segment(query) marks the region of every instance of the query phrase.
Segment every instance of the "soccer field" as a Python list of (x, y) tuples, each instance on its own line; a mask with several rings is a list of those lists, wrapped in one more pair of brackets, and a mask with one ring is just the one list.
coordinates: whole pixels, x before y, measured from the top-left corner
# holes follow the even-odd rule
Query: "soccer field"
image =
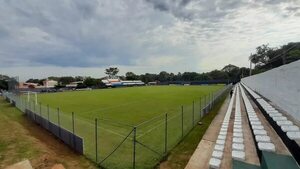
[[(40, 94), (38, 96), (38, 101), (44, 106), (34, 108), (38, 114), (39, 110), (42, 117), (47, 117), (47, 107), (44, 105), (49, 105), (50, 109), (50, 121), (72, 131), (72, 118), (71, 113), (74, 112), (75, 116), (75, 133), (84, 139), (84, 154), (89, 158), (107, 168), (132, 168), (133, 162), (137, 168), (151, 168), (155, 165), (186, 135), (201, 118), (200, 112), (209, 102), (212, 97), (212, 93), (216, 94), (219, 91), (224, 88), (224, 85), (206, 85), (204, 86), (154, 86), (122, 88), (95, 90)], [(59, 108), (60, 116), (61, 117), (57, 118), (57, 108)], [(94, 119), (97, 118), (97, 127)]]
[(224, 85), (215, 85), (213, 86), (160, 86), (140, 87), (122, 88), (99, 90), (68, 92), (44, 94), (38, 95), (38, 101), (45, 105), (45, 104), (49, 104), (50, 107), (55, 108), (59, 107), (62, 111), (68, 113), (75, 112), (77, 116), (87, 119), (101, 118), (102, 117), (119, 121), (133, 125), (136, 125), (161, 114), (177, 112), (181, 105), (191, 105), (193, 100), (199, 100), (201, 96), (205, 96), (222, 88)]

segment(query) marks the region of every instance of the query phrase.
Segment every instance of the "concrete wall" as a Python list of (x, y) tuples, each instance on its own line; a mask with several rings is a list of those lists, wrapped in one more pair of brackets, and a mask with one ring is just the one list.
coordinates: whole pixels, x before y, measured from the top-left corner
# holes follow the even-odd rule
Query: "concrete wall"
[(300, 60), (292, 63), (276, 68), (266, 72), (249, 77), (243, 78), (241, 81), (249, 87), (270, 100), (281, 108), (286, 111), (296, 119), (300, 122)]

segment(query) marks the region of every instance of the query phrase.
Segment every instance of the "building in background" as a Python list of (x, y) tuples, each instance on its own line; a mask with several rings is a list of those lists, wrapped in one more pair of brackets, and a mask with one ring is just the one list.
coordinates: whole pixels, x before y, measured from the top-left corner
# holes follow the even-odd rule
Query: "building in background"
[(43, 87), (48, 88), (54, 88), (57, 84), (58, 86), (58, 82), (54, 80), (50, 80), (46, 79), (48, 80), (43, 81)]
[(66, 88), (76, 88), (79, 86), (77, 85), (82, 85), (83, 83), (83, 81), (77, 81), (75, 82), (71, 82), (71, 83), (66, 85)]
[(104, 83), (106, 87), (118, 87), (135, 86), (142, 86), (146, 84), (140, 80), (124, 80), (124, 81), (119, 78), (120, 77), (114, 76), (116, 77), (106, 77), (102, 78), (102, 82)]

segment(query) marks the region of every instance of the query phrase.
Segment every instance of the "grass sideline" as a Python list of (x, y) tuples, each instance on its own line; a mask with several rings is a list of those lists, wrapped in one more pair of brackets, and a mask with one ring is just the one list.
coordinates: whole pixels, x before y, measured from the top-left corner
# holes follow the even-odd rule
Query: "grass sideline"
[(5, 103), (2, 97), (0, 99), (0, 156), (0, 168), (3, 168), (7, 166), (20, 161), (23, 159), (32, 159), (37, 157), (42, 154), (40, 150), (33, 146), (33, 141), (25, 136), (25, 131), (19, 128), (23, 128), (18, 122), (22, 121), (21, 112), (11, 106), (6, 102)]
[(162, 162), (160, 168), (163, 169), (165, 168), (180, 169), (184, 168), (187, 164), (190, 158), (193, 154), (198, 145), (206, 131), (217, 114), (221, 108), (221, 107), (224, 103), (225, 99), (226, 101), (227, 96), (224, 96), (206, 116), (204, 116), (202, 120), (201, 119), (202, 125), (198, 125), (194, 127), (188, 135), (170, 152), (167, 160)]
[[(52, 107), (60, 107), (60, 117), (57, 118), (57, 109), (51, 109), (50, 114), (50, 120), (58, 125), (58, 119), (60, 119), (60, 125), (72, 132), (71, 112), (75, 110), (75, 133), (84, 139), (84, 154), (89, 158), (94, 161), (100, 162), (108, 156), (110, 157), (100, 165), (109, 168), (132, 168), (133, 150), (133, 125), (141, 124), (136, 129), (136, 134), (138, 142), (136, 146), (136, 168), (150, 168), (157, 164), (167, 151), (172, 149), (190, 130), (196, 122), (200, 119), (199, 115), (200, 111), (200, 97), (202, 97), (201, 104), (204, 107), (205, 101), (204, 97), (223, 88), (225, 85), (207, 85), (205, 86), (161, 86), (141, 87), (86, 91), (56, 93), (46, 94), (39, 94), (39, 100), (43, 103), (47, 103)], [(34, 107), (36, 113), (41, 115), (46, 118), (47, 107), (42, 107), (39, 111), (39, 106)], [(167, 135), (168, 139), (167, 146), (165, 143), (165, 113), (168, 113), (168, 130)], [(103, 116), (112, 120), (110, 121), (105, 120), (98, 121), (97, 132), (97, 137), (95, 137), (95, 116), (99, 120)], [(125, 125), (111, 121), (118, 121), (129, 124)], [(121, 146), (115, 151), (121, 142), (123, 142)], [(141, 123), (150, 119), (153, 119), (145, 123)], [(210, 102), (207, 96), (206, 103)], [(99, 156), (96, 160), (96, 151)], [(96, 149), (96, 141), (97, 142), (98, 152)], [(192, 102), (195, 101), (194, 107)], [(110, 156), (111, 152), (115, 152)], [(129, 135), (127, 139), (123, 140)]]
[(34, 169), (35, 168), (51, 168), (54, 164), (61, 163), (67, 168), (81, 169), (82, 168), (96, 169), (96, 166), (88, 160), (83, 156), (76, 155), (73, 151), (68, 148), (63, 144), (41, 128), (37, 126), (26, 118), (18, 109), (12, 106), (8, 103), (0, 96), (0, 163), (0, 168), (4, 168), (8, 166), (21, 161), (25, 159), (29, 159)]

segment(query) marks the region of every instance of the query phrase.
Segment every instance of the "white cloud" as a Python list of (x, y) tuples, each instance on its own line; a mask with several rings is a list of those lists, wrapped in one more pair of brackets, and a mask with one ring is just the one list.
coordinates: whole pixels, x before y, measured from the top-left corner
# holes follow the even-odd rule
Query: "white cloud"
[(151, 0), (102, 0), (80, 1), (55, 0), (49, 1), (29, 0), (25, 1), (0, 1), (0, 73), (11, 75), (19, 75), (23, 77), (42, 77), (53, 75), (85, 75), (98, 76), (108, 65), (116, 65), (120, 67), (122, 73), (133, 71), (137, 73), (156, 72), (163, 70), (175, 72), (184, 71), (209, 71), (213, 69), (219, 69), (229, 63), (241, 66), (248, 66), (248, 55), (254, 51), (256, 46), (267, 43), (271, 46), (277, 46), (300, 39), (300, 25), (299, 21), (300, 13), (300, 2), (295, 0), (258, 1), (254, 0), (206, 0), (202, 1), (190, 0), (169, 0), (165, 1)]

